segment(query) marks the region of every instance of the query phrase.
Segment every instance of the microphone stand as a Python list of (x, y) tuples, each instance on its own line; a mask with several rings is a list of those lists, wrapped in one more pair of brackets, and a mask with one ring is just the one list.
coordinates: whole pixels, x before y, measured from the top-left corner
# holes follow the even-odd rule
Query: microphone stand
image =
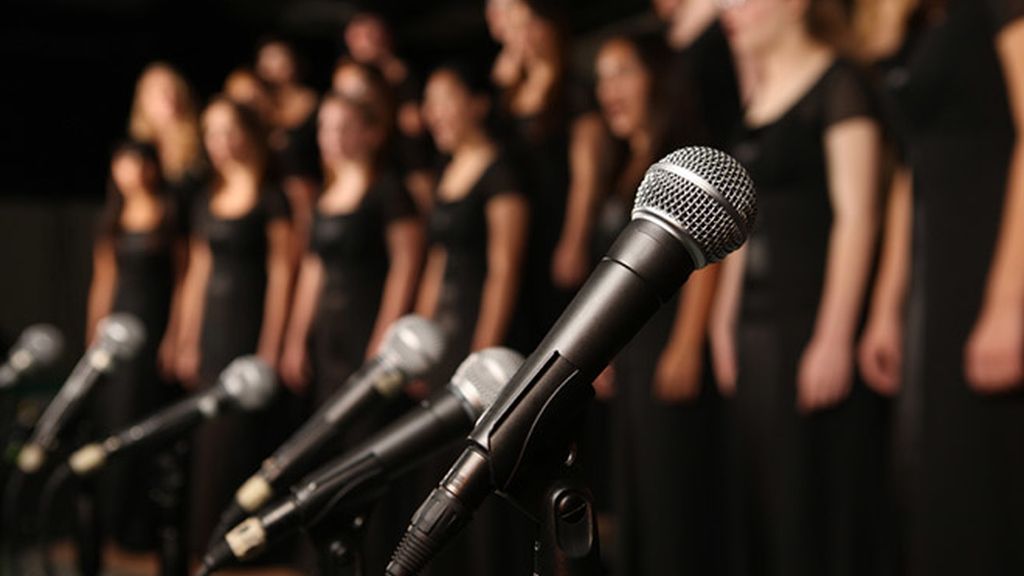
[(158, 513), (158, 540), (159, 572), (160, 576), (187, 576), (188, 572), (185, 503), (186, 473), (182, 465), (188, 454), (188, 444), (186, 440), (180, 440), (156, 457), (155, 472), (158, 476), (153, 491), (152, 498)]
[(596, 518), (591, 491), (581, 477), (579, 467), (575, 465), (575, 451), (567, 459), (566, 465), (548, 486), (541, 505), (540, 530), (535, 544), (534, 563), (534, 576), (599, 576), (603, 574)]
[(317, 559), (320, 574), (327, 576), (365, 576), (366, 567), (363, 543), (367, 518), (366, 513), (345, 517), (343, 522), (330, 522), (328, 527), (316, 530), (313, 539), (317, 549)]

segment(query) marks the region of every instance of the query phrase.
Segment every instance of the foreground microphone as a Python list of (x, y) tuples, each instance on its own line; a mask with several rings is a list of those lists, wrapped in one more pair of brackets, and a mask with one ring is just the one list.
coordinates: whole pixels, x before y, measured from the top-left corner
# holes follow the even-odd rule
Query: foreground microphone
[(37, 472), (45, 462), (46, 454), (55, 448), (58, 436), (68, 421), (75, 416), (84, 399), (100, 376), (112, 371), (118, 363), (133, 358), (146, 340), (144, 325), (134, 316), (126, 313), (115, 313), (103, 319), (97, 327), (97, 335), (95, 340), (75, 367), (63, 386), (41, 416), (29, 441), (22, 449), (18, 457), (18, 467), (25, 474)]
[(416, 513), (386, 572), (391, 576), (417, 575), (464, 525), (489, 494), (496, 490), (518, 502), (538, 523), (541, 497), (558, 466), (564, 463), (573, 436), (571, 425), (593, 396), (592, 381), (663, 303), (670, 300), (693, 270), (722, 259), (745, 241), (756, 215), (754, 186), (746, 172), (735, 159), (717, 150), (696, 147), (677, 150), (649, 168), (635, 198), (633, 218), (570, 305), (470, 435), (468, 446), (443, 480)]
[(362, 445), (321, 468), (292, 489), (292, 495), (259, 516), (253, 516), (227, 533), (225, 537), (214, 545), (204, 559), (202, 574), (209, 574), (234, 560), (250, 559), (262, 551), (266, 546), (303, 527), (317, 523), (319, 519), (342, 508), (349, 512), (360, 513), (382, 493), (391, 481), (435, 452), (449, 445), (468, 432), (522, 363), (522, 356), (506, 348), (490, 348), (471, 355), (459, 367), (447, 387), (417, 408), (369, 439)]
[(78, 476), (85, 476), (101, 469), (110, 458), (141, 449), (174, 437), (205, 420), (214, 418), (225, 409), (239, 409), (245, 411), (256, 411), (268, 405), (275, 392), (276, 384), (274, 372), (257, 355), (237, 358), (223, 370), (216, 386), (173, 404), (136, 424), (98, 443), (86, 445), (70, 456), (68, 463), (71, 471)]
[(7, 360), (0, 368), (0, 389), (8, 388), (14, 386), (22, 376), (51, 365), (59, 358), (63, 351), (64, 345), (63, 336), (57, 328), (48, 324), (36, 324), (26, 328), (10, 351)]
[(246, 481), (237, 492), (232, 507), (225, 512), (220, 524), (226, 529), (257, 510), (273, 498), (285, 483), (307, 471), (306, 466), (321, 448), (355, 420), (369, 411), (398, 397), (409, 381), (423, 377), (437, 366), (444, 349), (444, 336), (436, 324), (420, 316), (410, 315), (399, 319), (389, 328), (375, 357), (349, 378), (303, 426), (271, 456), (264, 461), (259, 472)]

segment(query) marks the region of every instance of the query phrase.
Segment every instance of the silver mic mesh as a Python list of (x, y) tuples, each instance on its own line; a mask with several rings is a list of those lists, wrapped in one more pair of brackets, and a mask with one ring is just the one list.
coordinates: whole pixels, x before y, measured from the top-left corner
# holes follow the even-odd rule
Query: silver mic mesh
[(433, 322), (417, 315), (407, 315), (397, 320), (388, 330), (378, 351), (378, 355), (385, 357), (398, 369), (402, 371), (410, 379), (423, 377), (439, 363), (445, 347), (445, 338), (440, 328)]
[(256, 356), (244, 356), (235, 359), (224, 369), (220, 376), (220, 384), (235, 403), (244, 410), (253, 411), (265, 407), (270, 401), (274, 394), (276, 387), (276, 378), (274, 372), (263, 360)]
[(472, 354), (459, 366), (452, 378), (449, 387), (465, 400), (465, 406), (474, 419), (478, 419), (495, 401), (503, 389), (524, 361), (523, 356), (514, 350), (500, 347), (493, 347)]
[(21, 334), (15, 346), (16, 350), (22, 350), (29, 355), (31, 363), (36, 366), (44, 366), (49, 365), (56, 361), (63, 352), (64, 340), (60, 331), (54, 326), (47, 324), (38, 324), (27, 327)]
[(673, 152), (649, 168), (637, 192), (632, 217), (653, 220), (668, 228), (686, 245), (698, 267), (719, 261), (742, 245), (750, 233), (756, 217), (756, 195), (754, 185), (746, 170), (734, 158), (716, 149), (704, 147), (688, 147)]
[(120, 359), (127, 359), (133, 357), (146, 341), (146, 330), (141, 321), (133, 315), (126, 313), (114, 313), (101, 320), (97, 328), (102, 347), (106, 349), (113, 357)]

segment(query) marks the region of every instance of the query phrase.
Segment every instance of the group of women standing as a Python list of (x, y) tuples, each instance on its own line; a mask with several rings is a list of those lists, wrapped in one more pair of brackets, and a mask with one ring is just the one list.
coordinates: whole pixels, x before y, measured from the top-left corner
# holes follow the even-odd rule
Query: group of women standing
[[(609, 479), (607, 538), (616, 575), (1014, 574), (1024, 572), (1024, 464), (1017, 445), (1024, 430), (1024, 144), (1024, 2), (1017, 0), (658, 0), (653, 7), (666, 24), (658, 33), (607, 36), (594, 56), (591, 83), (570, 74), (566, 13), (543, 0), (489, 0), (486, 23), (501, 48), (489, 71), (465, 59), (438, 65), (419, 89), (379, 16), (360, 15), (344, 34), (349, 47), (322, 97), (303, 85), (293, 49), (278, 39), (262, 44), (252, 69), (238, 69), (201, 112), (183, 77), (166, 64), (151, 65), (139, 79), (128, 140), (113, 153), (109, 207), (97, 243), (89, 326), (111, 310), (134, 312), (146, 323), (152, 344), (101, 398), (101, 425), (116, 429), (174, 396), (174, 381), (188, 389), (209, 386), (233, 357), (256, 353), (278, 370), (288, 391), (263, 414), (232, 416), (203, 426), (193, 445), (190, 491), (193, 552), (199, 555), (231, 494), (293, 425), (296, 397), (321, 402), (374, 351), (388, 325), (410, 310), (436, 320), (449, 338), (446, 356), (435, 376), (408, 388), (412, 400), (442, 385), (470, 351), (501, 344), (530, 352), (628, 219), (632, 195), (648, 166), (682, 145), (726, 147), (750, 172), (758, 188), (759, 220), (747, 245), (720, 265), (701, 271), (653, 318), (595, 385), (609, 407), (607, 438), (598, 438), (596, 475)], [(435, 574), (519, 574), (530, 568), (529, 541), (513, 510), (498, 504), (480, 515), (464, 541), (439, 560)], [(145, 488), (135, 488), (107, 520), (120, 545), (145, 547), (127, 535), (145, 533)], [(139, 486), (131, 465), (111, 473), (111, 486)], [(410, 509), (438, 478), (408, 484)]]

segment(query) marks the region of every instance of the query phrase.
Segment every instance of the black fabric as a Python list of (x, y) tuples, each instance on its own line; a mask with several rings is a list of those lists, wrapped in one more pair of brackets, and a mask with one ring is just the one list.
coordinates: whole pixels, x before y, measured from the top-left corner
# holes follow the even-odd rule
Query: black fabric
[[(267, 283), (268, 227), (271, 222), (289, 219), (288, 205), (283, 193), (277, 187), (266, 187), (261, 192), (259, 203), (246, 214), (236, 218), (221, 218), (211, 212), (209, 193), (197, 204), (195, 220), (197, 235), (209, 244), (212, 255), (212, 269), (206, 290), (200, 345), (201, 362), (200, 373), (203, 389), (215, 385), (219, 375), (228, 364), (238, 357), (256, 353), (262, 325)], [(224, 414), (201, 425), (194, 435), (191, 493), (191, 549), (197, 556), (204, 552), (212, 531), (235, 491), (247, 477), (257, 470), (261, 461), (284, 439), (278, 402), (271, 402), (270, 407), (257, 412)]]
[(273, 134), (270, 140), (273, 157), (273, 163), (277, 176), (284, 178), (293, 177), (319, 179), (321, 172), (320, 158), (317, 141), (317, 114), (318, 106), (314, 106), (311, 112), (305, 119), (294, 126), (283, 128)]
[(796, 384), (799, 362), (813, 334), (823, 288), (833, 216), (823, 138), (828, 128), (851, 118), (874, 118), (877, 112), (869, 88), (853, 65), (840, 60), (833, 63), (793, 106), (768, 125), (742, 128), (734, 152), (758, 186), (758, 219), (747, 245), (747, 259), (737, 331), (738, 377), (734, 416), (737, 432), (735, 502), (731, 545), (735, 574), (780, 576), (876, 574), (879, 569), (876, 541), (882, 504), (883, 404), (856, 379), (850, 396), (836, 407), (807, 416), (796, 412)]
[[(145, 344), (137, 355), (109, 375), (98, 389), (95, 401), (97, 409), (96, 432), (104, 436), (118, 432), (157, 410), (175, 397), (176, 388), (161, 378), (157, 370), (157, 352), (167, 327), (174, 278), (173, 245), (175, 238), (165, 225), (153, 231), (120, 231), (113, 237), (117, 272), (117, 282), (112, 312), (133, 314), (142, 322), (147, 335)], [(158, 516), (150, 495), (155, 475), (150, 456), (141, 454), (113, 462), (106, 468), (99, 482), (103, 506), (105, 531), (121, 545), (131, 549), (151, 549), (156, 545)]]
[(994, 575), (1024, 573), (1024, 552), (1019, 544), (1024, 536), (1024, 464), (1017, 439), (1024, 437), (1024, 395), (985, 398), (971, 392), (964, 378), (963, 347), (978, 316), (1002, 218), (1009, 166), (1015, 135), (1004, 76), (995, 47), (995, 34), (1012, 19), (1024, 14), (1024, 1), (950, 0), (945, 18), (925, 24), (903, 56), (886, 71), (889, 102), (900, 126), (914, 180), (913, 254), (907, 323), (904, 389), (900, 408), (900, 460), (905, 499), (909, 502), (905, 574), (912, 576), (958, 574)]

